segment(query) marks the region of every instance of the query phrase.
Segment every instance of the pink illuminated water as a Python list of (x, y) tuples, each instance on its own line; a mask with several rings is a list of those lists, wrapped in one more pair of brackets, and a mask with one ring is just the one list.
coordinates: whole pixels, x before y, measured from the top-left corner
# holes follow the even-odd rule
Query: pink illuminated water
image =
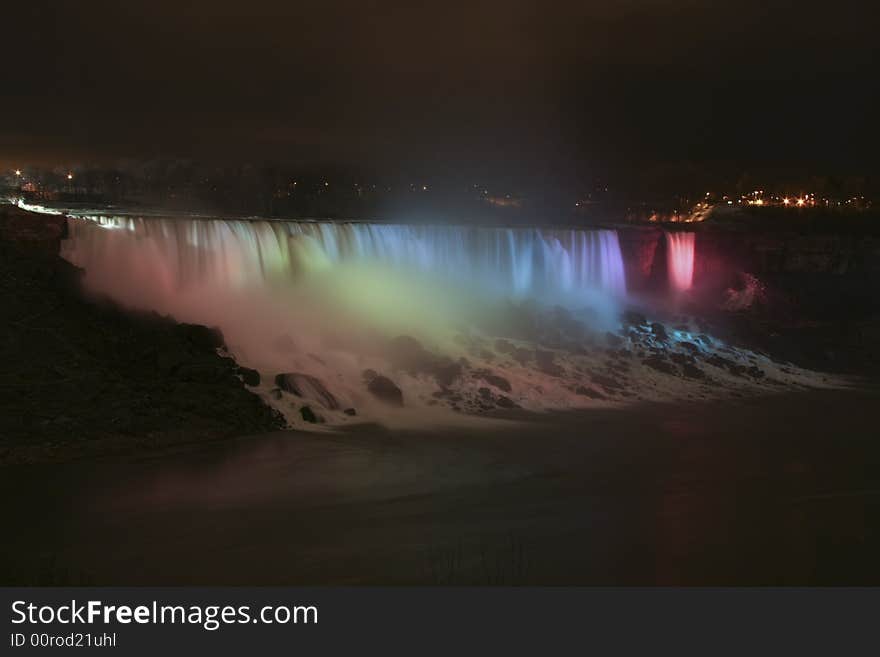
[(690, 289), (693, 284), (695, 246), (695, 232), (666, 232), (668, 274), (671, 289), (675, 291), (685, 291)]

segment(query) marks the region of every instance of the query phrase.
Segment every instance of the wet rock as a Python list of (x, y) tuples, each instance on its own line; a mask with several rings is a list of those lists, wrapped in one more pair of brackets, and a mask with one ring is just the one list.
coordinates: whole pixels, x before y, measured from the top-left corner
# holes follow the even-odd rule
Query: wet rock
[(631, 370), (631, 367), (629, 363), (620, 361), (612, 362), (607, 365), (608, 370), (615, 373), (623, 375)]
[(460, 377), (463, 369), (461, 363), (453, 361), (449, 357), (444, 357), (437, 360), (431, 369), (428, 373), (433, 376), (438, 383), (446, 386), (451, 385), (454, 381)]
[(253, 369), (239, 366), (237, 369), (238, 374), (242, 377), (242, 380), (246, 385), (254, 387), (260, 385), (261, 379), (259, 372)]
[(576, 394), (585, 396), (589, 397), (593, 399), (604, 399), (605, 397), (602, 393), (591, 388), (583, 386), (579, 386), (574, 389)]
[(309, 406), (304, 406), (300, 408), (300, 414), (303, 420), (310, 423), (315, 423), (319, 422), (318, 416), (314, 412)]
[(691, 342), (687, 341), (683, 341), (678, 344), (685, 349), (696, 354), (701, 352), (700, 348), (695, 344)]
[(675, 365), (664, 359), (658, 355), (652, 355), (643, 361), (644, 364), (662, 373), (672, 375), (677, 375), (678, 371)]
[(727, 369), (736, 364), (731, 361), (721, 356), (716, 354), (714, 354), (705, 361), (709, 364), (716, 367)]
[(210, 350), (222, 348), (225, 346), (223, 334), (219, 329), (193, 324), (180, 324), (177, 329), (193, 347), (199, 350)]
[(489, 370), (478, 370), (475, 374), (476, 377), (497, 388), (505, 392), (510, 392), (512, 389), (510, 382), (505, 378), (494, 373)]
[(662, 324), (654, 322), (650, 326), (652, 332), (657, 339), (663, 341), (668, 341), (668, 334), (665, 328)]
[(283, 396), (282, 390), (279, 388), (273, 388), (268, 393), (270, 397), (275, 400), (280, 400)]
[(449, 357), (435, 355), (424, 348), (419, 341), (410, 336), (400, 335), (389, 342), (388, 354), (394, 368), (407, 372), (413, 375), (423, 374), (433, 376), (438, 383), (445, 386), (451, 385), (461, 374), (463, 367), (462, 363), (454, 361)]
[(756, 366), (752, 366), (746, 370), (747, 374), (753, 378), (765, 378), (765, 373), (760, 369)]
[(356, 410), (355, 408), (347, 408), (343, 410), (343, 413), (349, 416), (355, 416), (357, 415)]
[(364, 377), (367, 384), (367, 390), (373, 395), (384, 402), (394, 406), (403, 406), (403, 397), (402, 392), (398, 386), (390, 379), (372, 370), (365, 370)]
[(521, 407), (508, 397), (501, 395), (503, 396), (498, 396), (495, 400), (496, 405), (501, 408), (507, 408), (511, 409), (515, 408), (519, 408)]
[(688, 354), (683, 354), (674, 352), (670, 352), (669, 355), (670, 360), (680, 365), (689, 364), (694, 364), (695, 362), (694, 357)]
[(759, 373), (756, 378), (760, 378), (764, 374), (757, 367), (747, 368), (731, 360), (715, 354), (708, 358), (706, 362), (713, 366), (725, 369), (735, 376), (743, 377), (747, 375), (756, 376), (750, 372), (752, 369)]
[(694, 379), (704, 379), (706, 376), (704, 372), (693, 364), (685, 363), (682, 367), (682, 371), (683, 375), (687, 378)]
[(281, 389), (302, 398), (317, 402), (329, 410), (339, 409), (339, 402), (317, 377), (303, 373), (283, 373), (275, 376), (275, 384)]
[(612, 390), (619, 389), (623, 386), (617, 380), (609, 376), (599, 373), (593, 373), (589, 376), (592, 382), (601, 385), (607, 389)]

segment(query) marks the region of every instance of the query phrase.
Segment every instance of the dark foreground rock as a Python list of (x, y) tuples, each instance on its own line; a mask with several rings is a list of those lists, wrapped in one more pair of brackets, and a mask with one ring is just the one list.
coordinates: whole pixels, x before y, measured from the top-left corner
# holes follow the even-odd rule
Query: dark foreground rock
[(403, 397), (402, 392), (398, 386), (388, 378), (371, 370), (366, 370), (363, 374), (369, 392), (382, 401), (394, 406), (403, 406)]
[(320, 422), (320, 419), (310, 407), (306, 405), (300, 409), (300, 414), (304, 421), (311, 423), (316, 423)]
[(260, 385), (261, 379), (259, 372), (253, 369), (244, 367), (239, 367), (238, 372), (242, 379), (242, 380), (246, 385), (254, 387)]
[(505, 392), (511, 392), (512, 387), (509, 381), (505, 378), (489, 370), (479, 370), (474, 373), (475, 377), (484, 381)]
[(395, 369), (402, 370), (413, 375), (423, 374), (433, 377), (441, 386), (449, 386), (461, 375), (462, 365), (448, 357), (440, 356), (432, 353), (425, 349), (420, 342), (411, 336), (402, 335), (390, 340), (388, 347), (388, 355)]
[(275, 376), (275, 383), (280, 389), (305, 399), (317, 402), (325, 408), (331, 410), (339, 409), (340, 405), (337, 399), (326, 387), (321, 380), (311, 375), (300, 373), (283, 373)]
[[(154, 314), (128, 314), (112, 303), (87, 301), (80, 292), (80, 271), (56, 255), (56, 251), (41, 244), (0, 239), (0, 305), (4, 310), (0, 338), (0, 463), (71, 459), (85, 454), (128, 453), (154, 447), (268, 431), (284, 427), (283, 418), (243, 386), (241, 370), (233, 360), (216, 353), (223, 337), (216, 330), (181, 324)], [(36, 226), (31, 232), (43, 235)]]

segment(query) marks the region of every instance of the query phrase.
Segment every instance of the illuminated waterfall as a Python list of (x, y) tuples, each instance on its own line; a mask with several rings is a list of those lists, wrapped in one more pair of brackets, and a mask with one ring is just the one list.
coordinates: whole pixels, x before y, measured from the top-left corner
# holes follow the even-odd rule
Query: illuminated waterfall
[(576, 298), (580, 290), (598, 290), (618, 298), (626, 293), (623, 261), (616, 230), (564, 230), (454, 226), (433, 226), (291, 221), (90, 217), (71, 220), (71, 238), (65, 248), (65, 257), (86, 268), (97, 258), (117, 258), (119, 267), (130, 269), (146, 259), (153, 268), (159, 263), (158, 283), (172, 285), (206, 277), (238, 286), (272, 280), (345, 263), (367, 260), (396, 267), (408, 268), (497, 293), (521, 297)]
[(672, 291), (686, 291), (692, 287), (693, 281), (695, 245), (695, 232), (666, 232), (667, 258), (669, 280)]

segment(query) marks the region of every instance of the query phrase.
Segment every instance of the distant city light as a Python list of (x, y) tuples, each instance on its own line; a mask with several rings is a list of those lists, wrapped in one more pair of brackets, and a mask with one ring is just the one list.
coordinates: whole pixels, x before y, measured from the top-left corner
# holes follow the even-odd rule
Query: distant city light
[(17, 176), (21, 176), (21, 171), (20, 169), (16, 169), (15, 171), (15, 175)]
[(67, 175), (67, 179), (70, 180), (72, 180), (73, 176), (72, 173), (68, 173)]

